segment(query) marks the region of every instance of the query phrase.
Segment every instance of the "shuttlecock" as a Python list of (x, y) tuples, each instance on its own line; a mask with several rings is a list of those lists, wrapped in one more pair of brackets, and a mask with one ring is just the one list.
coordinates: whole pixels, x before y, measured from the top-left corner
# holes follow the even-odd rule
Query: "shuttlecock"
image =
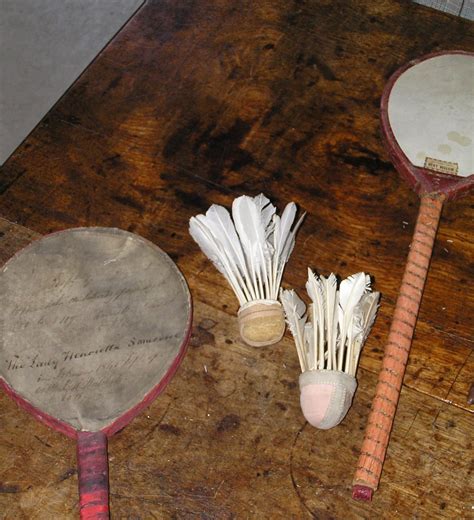
[(380, 294), (376, 292), (371, 292), (369, 276), (364, 273), (357, 273), (342, 281), (338, 289), (336, 276), (332, 273), (326, 278), (322, 276), (318, 277), (308, 268), (307, 292), (312, 302), (307, 310), (305, 304), (293, 290), (282, 290), (280, 296), (290, 330), (294, 338), (302, 373), (299, 378), (301, 407), (306, 420), (312, 425), (321, 429), (329, 429), (340, 423), (349, 410), (357, 385), (355, 376), (362, 347), (375, 320)]
[(228, 281), (238, 298), (240, 306), (238, 313), (239, 329), (242, 339), (251, 346), (263, 346), (275, 343), (284, 335), (285, 321), (282, 307), (278, 299), (279, 290), (284, 269), (294, 247), (296, 232), (302, 222), (303, 214), (294, 226), (297, 211), (295, 203), (291, 202), (286, 206), (281, 217), (276, 214), (276, 208), (265, 195), (261, 194), (255, 197), (241, 196), (234, 200), (232, 206), (232, 218), (225, 207), (213, 204), (204, 215), (198, 215), (190, 218), (189, 229), (190, 233), (201, 249)]

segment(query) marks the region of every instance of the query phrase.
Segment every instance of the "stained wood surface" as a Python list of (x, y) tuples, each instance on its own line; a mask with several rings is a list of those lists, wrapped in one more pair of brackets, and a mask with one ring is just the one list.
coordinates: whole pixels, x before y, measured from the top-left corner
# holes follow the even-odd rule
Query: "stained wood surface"
[[(350, 500), (351, 483), (417, 212), (418, 199), (396, 174), (381, 143), (378, 102), (386, 80), (397, 67), (421, 54), (444, 49), (474, 50), (473, 24), (403, 1), (221, 2), (148, 2), (78, 80), (3, 167), (0, 174), (0, 261), (38, 235), (75, 226), (112, 226), (135, 231), (167, 251), (185, 274), (193, 295), (196, 316), (191, 348), (172, 383), (153, 405), (109, 442), (111, 510), (115, 518), (468, 518), (472, 513), (472, 455), (473, 407), (465, 403), (473, 377), (473, 316), (474, 196), (448, 204), (444, 209), (383, 477), (372, 504), (359, 504)], [(284, 285), (302, 291), (308, 265), (324, 275), (333, 270), (343, 277), (361, 270), (372, 274), (383, 298), (379, 316), (363, 353), (353, 408), (340, 426), (324, 433), (307, 426), (299, 408), (298, 360), (289, 334), (276, 346), (257, 350), (244, 345), (238, 337), (236, 313), (238, 305), (229, 287), (188, 236), (187, 220), (216, 202), (229, 206), (235, 196), (262, 191), (281, 208), (291, 199), (308, 213), (284, 277)], [(78, 508), (75, 443), (41, 425), (2, 395), (0, 399), (0, 517), (10, 519), (77, 518)]]

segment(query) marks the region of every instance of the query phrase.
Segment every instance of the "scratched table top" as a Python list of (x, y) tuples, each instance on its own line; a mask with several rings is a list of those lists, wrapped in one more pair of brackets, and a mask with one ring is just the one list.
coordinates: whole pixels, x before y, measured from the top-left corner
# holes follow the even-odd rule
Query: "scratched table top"
[[(77, 226), (112, 226), (136, 232), (164, 249), (182, 270), (194, 296), (195, 319), (189, 352), (167, 390), (144, 412), (109, 442), (111, 510), (115, 518), (175, 518), (466, 518), (473, 512), (472, 439), (474, 408), (465, 401), (474, 378), (473, 327), (474, 196), (445, 205), (380, 488), (371, 504), (351, 501), (351, 484), (418, 208), (418, 199), (398, 176), (383, 147), (379, 126), (379, 99), (389, 75), (402, 64), (428, 52), (446, 49), (474, 50), (473, 23), (403, 1), (337, 0), (333, 2), (211, 1), (177, 3), (170, 0), (147, 3), (104, 50), (0, 170), (0, 261), (6, 261), (14, 252), (41, 234)], [(299, 408), (298, 359), (289, 333), (278, 345), (257, 350), (240, 342), (236, 317), (238, 305), (230, 288), (188, 235), (187, 219), (216, 203), (228, 206), (237, 195), (265, 193), (280, 209), (292, 199), (307, 213), (282, 284), (302, 291), (308, 265), (324, 275), (333, 271), (344, 277), (360, 270), (370, 273), (383, 297), (379, 315), (362, 355), (354, 405), (341, 425), (332, 431), (317, 431), (306, 424)], [(34, 420), (2, 394), (0, 398), (0, 519), (78, 518), (75, 443)]]

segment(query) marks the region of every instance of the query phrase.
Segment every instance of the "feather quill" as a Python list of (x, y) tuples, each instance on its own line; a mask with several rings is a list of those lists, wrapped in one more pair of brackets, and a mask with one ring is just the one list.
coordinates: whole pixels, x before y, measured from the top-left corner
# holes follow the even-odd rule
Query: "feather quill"
[(265, 234), (265, 227), (262, 219), (261, 210), (257, 205), (253, 199), (247, 196), (243, 196), (234, 200), (232, 207), (232, 214), (236, 229), (246, 255), (247, 259), (253, 259), (254, 265), (258, 265), (263, 261), (262, 252), (268, 255), (268, 251)]
[(306, 289), (308, 294), (312, 301), (312, 320), (313, 324), (317, 324), (317, 330), (314, 331), (314, 339), (313, 343), (314, 347), (313, 352), (313, 359), (318, 359), (318, 368), (323, 370), (325, 361), (324, 353), (325, 341), (325, 301), (323, 289), (321, 282), (309, 268), (308, 270), (308, 280), (306, 284)]
[(205, 218), (199, 219), (210, 228), (216, 238), (230, 255), (235, 258), (237, 264), (244, 275), (245, 260), (242, 248), (229, 213), (224, 207), (214, 204), (207, 210)]
[(339, 338), (340, 342), (338, 354), (338, 358), (337, 369), (342, 371), (343, 367), (344, 355), (346, 353), (345, 344), (352, 321), (354, 309), (362, 296), (370, 287), (370, 277), (361, 272), (351, 276), (341, 282), (339, 290), (339, 324), (340, 334)]
[[(286, 206), (284, 213), (284, 218), (282, 217), (278, 224), (278, 231), (277, 244), (275, 247), (276, 251), (274, 255), (273, 270), (273, 286), (277, 288), (280, 286), (285, 266), (294, 248), (296, 233), (301, 225), (306, 213), (301, 216), (295, 226), (291, 230), (295, 217), (295, 207), (291, 203)], [(275, 228), (277, 227), (275, 221)]]
[(360, 304), (361, 309), (363, 318), (362, 323), (362, 330), (360, 335), (360, 339), (361, 343), (365, 342), (375, 320), (376, 314), (379, 306), (380, 292), (372, 292), (374, 293), (369, 293), (364, 296)]
[(296, 215), (296, 204), (292, 202), (287, 204), (283, 212), (280, 220), (278, 242), (277, 257), (280, 257), (286, 242), (289, 236), (291, 228), (294, 222)]
[(351, 352), (349, 369), (349, 373), (354, 375), (356, 370), (361, 350), (369, 334), (375, 320), (379, 305), (380, 293), (378, 292), (364, 294), (360, 302), (356, 307), (354, 311), (353, 333), (354, 339), (353, 345), (351, 345)]
[(288, 326), (294, 338), (301, 369), (303, 371), (309, 370), (307, 361), (305, 341), (305, 327), (307, 319), (306, 314), (306, 306), (304, 303), (298, 296), (294, 290), (282, 290), (280, 296), (281, 302), (283, 306), (285, 313)]
[(253, 199), (247, 196), (243, 196), (234, 200), (232, 207), (232, 214), (236, 229), (246, 256), (248, 267), (252, 275), (253, 281), (257, 291), (257, 298), (265, 299), (267, 296), (264, 291), (263, 278), (266, 278), (265, 274), (267, 269), (267, 259), (270, 255), (266, 239), (264, 226), (262, 220), (261, 211)]
[[(280, 232), (281, 237), (282, 247), (279, 257), (280, 264), (285, 264), (288, 260), (293, 250), (295, 243), (295, 237), (298, 230), (302, 223), (306, 213), (303, 213), (292, 230), (286, 232), (286, 236), (282, 233), (284, 232)], [(293, 216), (293, 221), (290, 222), (293, 224), (294, 218)]]
[(198, 215), (196, 218), (206, 227), (210, 230), (216, 241), (231, 259), (241, 275), (242, 289), (246, 295), (247, 299), (256, 297), (249, 275), (243, 250), (239, 239), (229, 213), (226, 209), (218, 205), (212, 205), (208, 210), (205, 215)]
[(265, 195), (261, 194), (253, 198), (253, 200), (259, 212), (260, 212), (262, 224), (264, 228), (266, 236), (270, 234), (273, 226), (271, 225), (273, 215), (276, 213), (276, 208)]
[(337, 278), (332, 272), (327, 278), (321, 276), (321, 280), (324, 288), (325, 298), (325, 308), (326, 326), (328, 357), (328, 364), (327, 368), (330, 370), (336, 368), (336, 360), (337, 338), (338, 326), (337, 313), (338, 305)]
[(281, 299), (290, 329), (294, 337), (302, 370), (319, 370), (323, 369), (343, 371), (355, 376), (361, 349), (375, 320), (380, 294), (376, 292), (370, 292), (370, 277), (364, 273), (358, 273), (341, 282), (338, 290), (336, 276), (332, 273), (326, 278), (322, 276), (318, 277), (308, 268), (307, 292), (312, 302), (306, 315), (306, 306), (293, 290), (281, 291)]
[(310, 361), (311, 357), (310, 352), (313, 347), (314, 337), (314, 332), (313, 322), (307, 321), (304, 327), (304, 339), (305, 353), (304, 351), (307, 367), (308, 365), (308, 370), (317, 370), (317, 360)]
[(191, 235), (198, 244), (204, 253), (213, 263), (218, 270), (223, 274), (230, 284), (238, 298), (241, 305), (246, 302), (246, 297), (239, 284), (238, 279), (235, 273), (236, 267), (228, 257), (225, 251), (216, 240), (208, 228), (196, 217), (190, 218), (189, 230)]

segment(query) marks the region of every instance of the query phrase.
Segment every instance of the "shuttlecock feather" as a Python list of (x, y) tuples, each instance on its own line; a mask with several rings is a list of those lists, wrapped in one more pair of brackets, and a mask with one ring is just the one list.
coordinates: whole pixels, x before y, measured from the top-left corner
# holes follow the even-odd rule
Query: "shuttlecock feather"
[(193, 238), (200, 246), (205, 255), (213, 262), (215, 266), (226, 278), (234, 290), (240, 301), (245, 301), (245, 296), (238, 282), (239, 273), (237, 267), (217, 240), (210, 229), (198, 218), (192, 217), (190, 224), (190, 233)]
[(305, 341), (313, 334), (307, 330), (308, 325), (306, 318), (306, 305), (299, 297), (294, 290), (287, 290), (282, 292), (281, 297), (281, 301), (287, 318), (287, 322), (294, 339), (300, 364), (303, 371), (308, 369), (307, 357), (306, 353), (307, 349)]
[(304, 415), (311, 424), (319, 428), (328, 429), (340, 423), (349, 409), (357, 385), (355, 377), (361, 350), (375, 320), (380, 294), (376, 292), (370, 292), (370, 277), (364, 273), (357, 273), (342, 281), (338, 289), (336, 276), (332, 273), (326, 278), (322, 276), (318, 277), (308, 268), (307, 292), (312, 302), (307, 311), (304, 304), (293, 290), (281, 290), (281, 298), (289, 328), (294, 338), (302, 372), (300, 377), (301, 405)]
[(278, 295), (284, 268), (294, 246), (296, 232), (301, 224), (304, 214), (295, 225), (296, 206), (293, 202), (287, 205), (281, 218), (276, 213), (276, 208), (265, 195), (261, 194), (255, 197), (242, 196), (234, 200), (232, 206), (232, 218), (226, 208), (213, 204), (205, 214), (191, 217), (189, 226), (191, 235), (204, 253), (227, 279), (240, 302), (239, 323), (241, 335), (246, 342), (256, 347), (274, 343), (280, 339), (284, 332), (284, 317)]

